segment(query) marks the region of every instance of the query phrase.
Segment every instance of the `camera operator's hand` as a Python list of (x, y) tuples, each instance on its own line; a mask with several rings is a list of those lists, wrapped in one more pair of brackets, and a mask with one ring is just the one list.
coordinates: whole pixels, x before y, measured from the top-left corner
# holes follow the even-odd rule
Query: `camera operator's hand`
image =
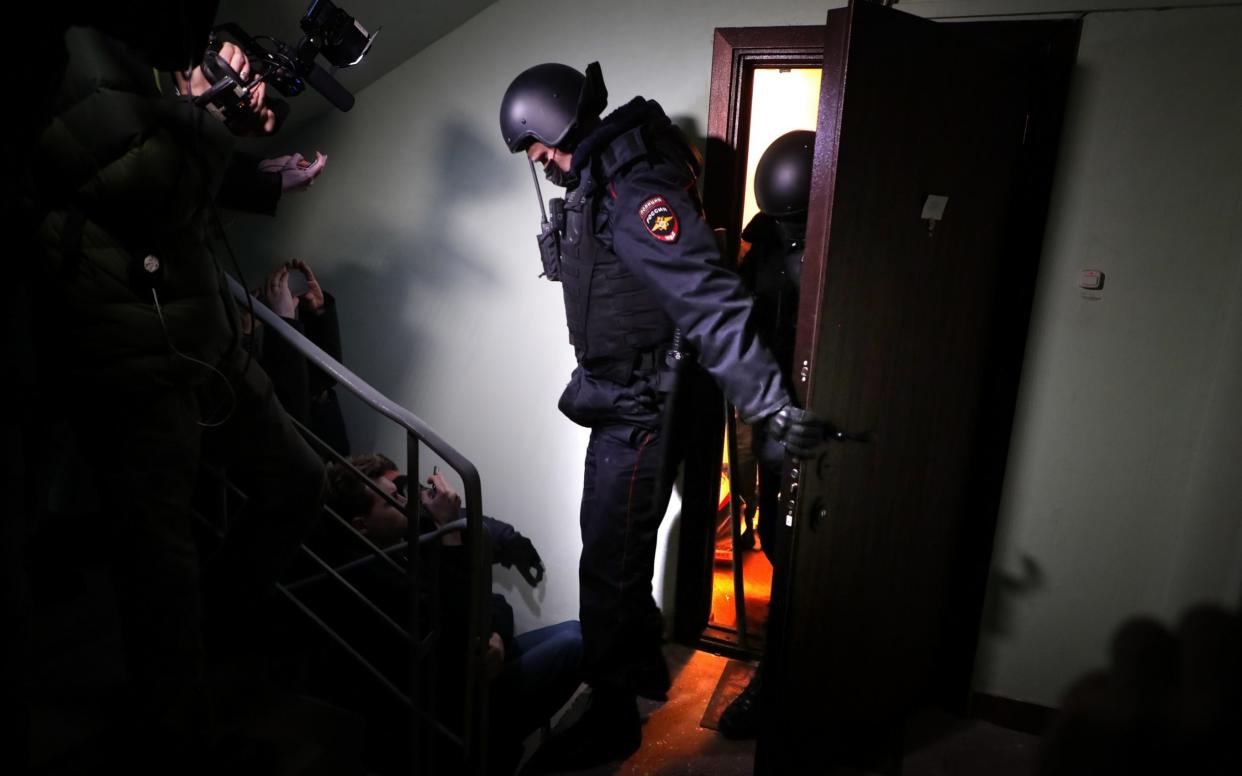
[(250, 95), (250, 108), (255, 117), (254, 122), (248, 131), (241, 132), (244, 134), (254, 134), (269, 135), (273, 133), (276, 127), (277, 119), (275, 112), (266, 103), (266, 83), (261, 82), (252, 89)]
[[(196, 97), (202, 95), (210, 89), (211, 83), (203, 71), (202, 65), (198, 65), (191, 70), (187, 78), (186, 74), (180, 72), (174, 73), (175, 79), (181, 92)], [(232, 69), (236, 71), (244, 84), (250, 80), (250, 70), (248, 58), (240, 48), (231, 42), (225, 42), (220, 47), (219, 54)], [(210, 51), (205, 55), (212, 56)]]
[[(809, 458), (827, 443), (831, 429), (830, 425), (810, 411), (798, 408), (791, 404), (787, 404), (764, 420), (765, 439), (782, 444), (785, 451), (797, 458)], [(773, 445), (765, 445), (762, 451), (766, 458), (770, 459), (777, 450)], [(776, 461), (767, 460), (768, 464)]]
[[(224, 42), (219, 49), (219, 55), (239, 76), (243, 84), (250, 81), (251, 74), (249, 61), (243, 50), (231, 42)], [(212, 84), (205, 74), (201, 64), (189, 71), (188, 77), (182, 72), (173, 73), (182, 93), (197, 97), (208, 91)], [(206, 55), (212, 56), (209, 50)]]
[[(274, 131), (277, 121), (275, 113), (266, 103), (266, 83), (259, 83), (250, 90), (249, 105), (252, 116), (241, 131), (242, 134), (270, 134)], [(242, 49), (231, 42), (226, 41), (220, 46), (219, 55), (238, 76), (243, 84), (250, 84), (252, 74), (248, 58)], [(205, 74), (200, 64), (187, 73), (174, 73), (178, 88), (182, 93), (197, 97), (208, 91), (212, 84)], [(209, 50), (206, 56), (214, 56)]]
[(262, 172), (275, 172), (280, 174), (282, 191), (303, 191), (310, 187), (326, 166), (327, 156), (316, 150), (315, 162), (308, 161), (299, 153), (262, 160), (257, 168)]
[(296, 318), (297, 304), (288, 286), (289, 265), (282, 265), (268, 275), (263, 291), (262, 299), (267, 306), (283, 318), (290, 319)]
[(312, 313), (318, 315), (323, 312), (325, 301), (322, 289), (314, 273), (308, 265), (300, 259), (293, 259), (288, 264), (289, 268), (299, 271), (304, 275), (307, 283), (307, 291), (298, 297), (301, 303), (305, 304)]

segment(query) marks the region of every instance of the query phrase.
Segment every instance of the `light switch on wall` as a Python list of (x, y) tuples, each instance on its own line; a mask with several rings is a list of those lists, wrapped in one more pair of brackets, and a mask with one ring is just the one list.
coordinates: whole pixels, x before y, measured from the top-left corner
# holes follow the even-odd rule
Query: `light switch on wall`
[(1081, 272), (1079, 285), (1081, 289), (1090, 290), (1098, 290), (1102, 289), (1104, 281), (1104, 273), (1098, 270), (1086, 269)]

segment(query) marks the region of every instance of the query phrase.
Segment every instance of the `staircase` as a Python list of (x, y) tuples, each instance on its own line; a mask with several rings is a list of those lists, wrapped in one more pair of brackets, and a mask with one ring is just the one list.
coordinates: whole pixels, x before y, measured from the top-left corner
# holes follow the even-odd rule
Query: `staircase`
[[(205, 754), (161, 750), (157, 733), (135, 729), (128, 696), (117, 605), (107, 561), (105, 520), (77, 503), (71, 513), (46, 511), (38, 517), (26, 554), (31, 599), (30, 664), (26, 677), (30, 700), (29, 773), (45, 776), (108, 773), (206, 774), (292, 776), (368, 774), (387, 762), (384, 773), (427, 772), (429, 763), (455, 762), (454, 773), (482, 773), (486, 747), (487, 685), (477, 660), (466, 660), (464, 719), (451, 731), (436, 718), (435, 703), (419, 685), (419, 676), (435, 675), (437, 623), (419, 623), (416, 610), (408, 623), (388, 623), (404, 631), (408, 681), (396, 682), (368, 662), (368, 644), (351, 644), (348, 633), (338, 633), (302, 597), (310, 577), (316, 588), (341, 582), (343, 577), (306, 547), (295, 569), (301, 580), (287, 578), (272, 602), (268, 633), (256, 634), (264, 663), (247, 669), (212, 670), (206, 680), (215, 718), (215, 740)], [(281, 336), (374, 411), (402, 427), (408, 437), (406, 471), (417, 476), (420, 448), (430, 449), (459, 474), (467, 517), (451, 527), (463, 532), (471, 548), (471, 581), (465, 599), (472, 613), (468, 647), (481, 658), (490, 630), (485, 602), (490, 590), (489, 549), (482, 523), (481, 488), (476, 468), (413, 414), (388, 400), (261, 305), (252, 306), (271, 336)], [(308, 666), (324, 664), (341, 665), (340, 676), (359, 686), (370, 683), (370, 691), (356, 695), (384, 709), (323, 700), (323, 674), (309, 678)], [(215, 516), (204, 519), (203, 546), (210, 547)], [(245, 499), (230, 483), (222, 483), (231, 493), (217, 502), (225, 504)], [(409, 552), (409, 580), (417, 579), (418, 552)], [(329, 512), (324, 518), (353, 531), (348, 522)], [(375, 562), (394, 563), (374, 546)], [(358, 600), (359, 611), (378, 610), (366, 600)], [(246, 292), (234, 281), (233, 292), (242, 300)], [(21, 758), (14, 758), (17, 768), (7, 773), (22, 773)], [(323, 446), (324, 457), (340, 457)]]

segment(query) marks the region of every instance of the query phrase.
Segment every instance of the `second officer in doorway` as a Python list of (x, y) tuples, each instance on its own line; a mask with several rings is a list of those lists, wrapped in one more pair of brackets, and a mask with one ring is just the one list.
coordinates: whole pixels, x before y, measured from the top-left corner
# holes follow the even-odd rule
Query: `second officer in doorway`
[[(760, 212), (751, 218), (741, 235), (745, 248), (738, 273), (754, 297), (754, 315), (761, 338), (770, 345), (785, 380), (791, 379), (810, 190), (815, 134), (808, 130), (795, 130), (779, 136), (762, 154), (755, 170), (754, 193)], [(785, 563), (790, 531), (779, 520), (779, 491), (782, 479), (782, 462), (763, 447), (772, 445), (762, 424), (754, 427), (752, 438), (758, 465), (758, 532), (763, 550), (776, 571)], [(763, 717), (761, 698), (764, 668), (762, 659), (748, 686), (731, 702), (719, 719), (718, 730), (727, 737), (736, 739), (755, 738)]]

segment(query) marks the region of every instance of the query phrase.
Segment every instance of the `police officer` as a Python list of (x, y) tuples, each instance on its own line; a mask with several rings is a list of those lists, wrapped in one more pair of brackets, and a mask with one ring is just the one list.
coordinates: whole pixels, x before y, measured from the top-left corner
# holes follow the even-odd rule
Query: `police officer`
[(600, 119), (608, 98), (598, 62), (583, 73), (562, 64), (540, 64), (519, 74), (505, 91), (500, 110), (501, 133), (508, 148), (541, 165), (549, 181), (568, 190), (563, 200), (552, 200), (552, 217), (539, 241), (546, 276), (562, 283), (568, 328), (578, 362), (558, 406), (573, 421), (590, 429), (581, 508), (580, 611), (584, 640), (584, 676), (592, 690), (591, 705), (573, 729), (549, 742), (537, 758), (536, 767), (578, 768), (631, 755), (642, 742), (636, 696), (664, 700), (671, 681), (661, 650), (663, 620), (650, 592), (657, 531), (668, 502), (672, 478), (664, 475), (668, 442), (661, 430), (670, 384), (668, 362), (676, 360), (675, 332), (749, 423), (762, 424), (779, 451), (805, 457), (821, 446), (829, 431), (823, 422), (793, 405), (776, 361), (757, 336), (750, 298), (736, 274), (723, 268), (712, 231), (703, 219), (696, 188), (699, 165), (697, 155), (656, 102), (638, 97)]
[[(771, 348), (783, 376), (788, 380), (792, 370), (800, 283), (805, 247), (806, 222), (814, 148), (814, 131), (796, 130), (780, 136), (767, 147), (756, 166), (754, 192), (759, 211), (744, 228), (741, 236), (745, 247), (738, 270), (743, 282), (753, 295), (754, 315), (760, 337)], [(768, 443), (763, 426), (755, 428), (754, 443), (758, 459), (769, 461), (759, 466), (759, 536), (765, 552), (774, 563), (776, 539), (772, 520), (763, 521), (763, 515), (774, 516), (777, 512), (777, 490), (780, 484), (780, 463), (760, 449)]]
[[(771, 347), (783, 376), (791, 376), (812, 169), (815, 134), (808, 130), (796, 130), (780, 136), (767, 147), (755, 168), (754, 191), (759, 210), (740, 235), (748, 247), (742, 256), (739, 274), (754, 296), (754, 316), (760, 336)], [(785, 561), (777, 534), (781, 529), (778, 505), (782, 471), (780, 460), (763, 447), (772, 445), (762, 423), (754, 429), (753, 442), (759, 463), (759, 534), (763, 550), (775, 568)], [(726, 737), (738, 739), (755, 737), (761, 720), (760, 694), (763, 672), (763, 661), (747, 686), (722, 713), (717, 728)]]

